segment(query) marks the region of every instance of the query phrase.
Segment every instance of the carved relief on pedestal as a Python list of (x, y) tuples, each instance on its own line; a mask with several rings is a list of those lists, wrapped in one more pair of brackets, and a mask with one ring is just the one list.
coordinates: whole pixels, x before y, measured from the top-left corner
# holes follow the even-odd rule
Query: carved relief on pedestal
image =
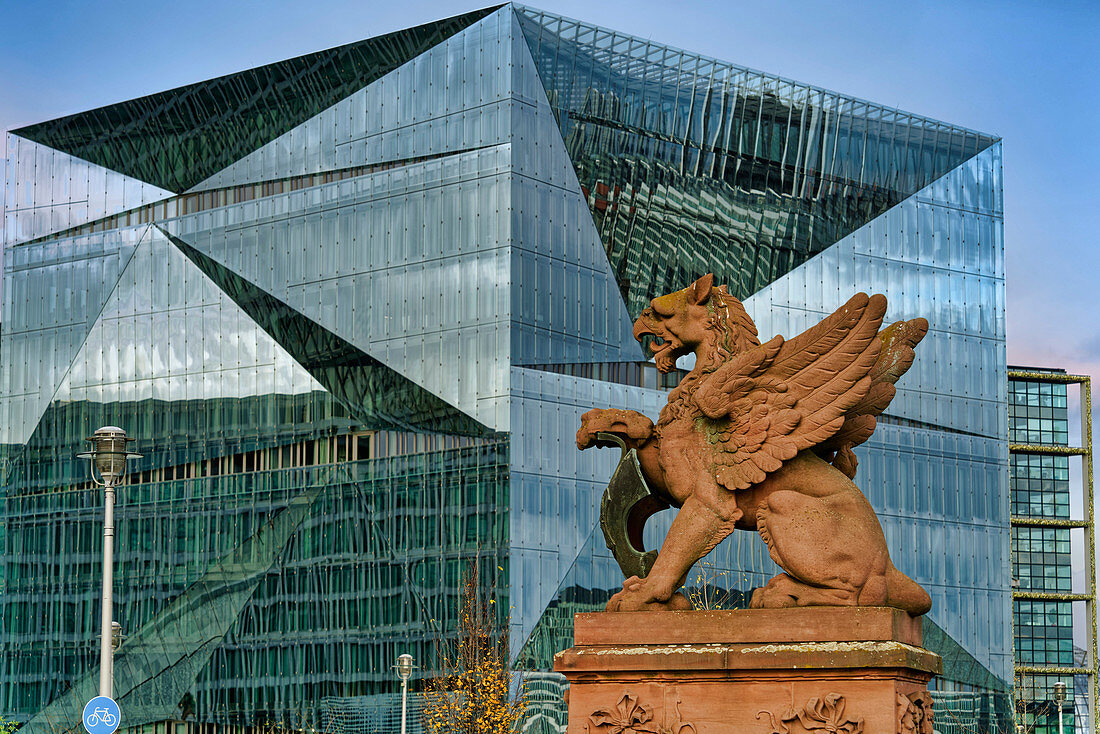
[(897, 694), (897, 734), (933, 734), (933, 701), (927, 690), (923, 690), (907, 695)]
[(667, 697), (660, 721), (656, 721), (656, 713), (653, 707), (639, 703), (638, 697), (628, 692), (624, 693), (613, 709), (602, 709), (594, 711), (588, 718), (586, 728), (589, 734), (698, 734), (694, 724), (683, 722), (679, 709), (679, 700)]
[(808, 734), (864, 734), (864, 719), (860, 717), (852, 719), (845, 711), (846, 703), (843, 695), (830, 693), (822, 698), (812, 697), (799, 711), (791, 707), (777, 720), (772, 712), (765, 710), (759, 712), (756, 718), (761, 719), (766, 713), (771, 724), (767, 734), (803, 734), (798, 729), (792, 730), (791, 725), (796, 724)]

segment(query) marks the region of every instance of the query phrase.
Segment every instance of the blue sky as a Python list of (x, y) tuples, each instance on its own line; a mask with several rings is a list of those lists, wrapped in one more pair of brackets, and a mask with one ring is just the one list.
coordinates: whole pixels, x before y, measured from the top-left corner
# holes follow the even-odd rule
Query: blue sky
[[(1004, 137), (1009, 360), (1014, 363), (1059, 366), (1100, 376), (1100, 325), (1092, 299), (1100, 258), (1096, 244), (1100, 204), (1098, 128), (1100, 117), (1100, 4), (1080, 2), (942, 2), (890, 3), (759, 0), (752, 2), (689, 2), (540, 0), (537, 7)], [(142, 1), (65, 2), (0, 0), (0, 23), (6, 28), (0, 50), (0, 127), (5, 130), (441, 18), (483, 5), (419, 0), (386, 3), (340, 0), (237, 2), (190, 0), (186, 3)]]

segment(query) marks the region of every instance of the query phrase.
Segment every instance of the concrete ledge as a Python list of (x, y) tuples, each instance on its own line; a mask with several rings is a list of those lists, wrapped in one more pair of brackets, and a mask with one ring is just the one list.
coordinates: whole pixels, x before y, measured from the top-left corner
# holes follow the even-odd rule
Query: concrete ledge
[(921, 617), (912, 617), (902, 610), (888, 607), (800, 607), (802, 608), (699, 611), (598, 612), (577, 614), (574, 620), (574, 645), (669, 644), (729, 643), (736, 644), (763, 643), (887, 641), (896, 641), (920, 647), (922, 643)]

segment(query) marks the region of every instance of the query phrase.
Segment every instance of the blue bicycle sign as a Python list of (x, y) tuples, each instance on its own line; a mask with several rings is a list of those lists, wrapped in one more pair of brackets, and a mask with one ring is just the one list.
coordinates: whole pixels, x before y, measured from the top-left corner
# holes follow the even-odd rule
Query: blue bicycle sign
[(89, 734), (113, 734), (119, 727), (121, 716), (118, 704), (111, 697), (97, 696), (89, 701), (84, 708), (82, 716), (84, 727)]

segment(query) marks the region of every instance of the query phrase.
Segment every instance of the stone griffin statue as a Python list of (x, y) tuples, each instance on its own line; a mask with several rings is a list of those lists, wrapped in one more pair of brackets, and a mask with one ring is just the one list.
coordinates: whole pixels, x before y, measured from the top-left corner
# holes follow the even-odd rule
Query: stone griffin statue
[[(608, 610), (690, 609), (686, 596), (678, 592), (692, 566), (736, 529), (757, 531), (783, 572), (752, 594), (752, 608), (822, 605), (892, 606), (917, 616), (929, 610), (931, 601), (927, 591), (892, 565), (881, 526), (869, 502), (853, 482), (857, 464), (852, 448), (872, 436), (878, 416), (895, 396), (894, 382), (913, 364), (914, 348), (929, 329), (925, 319), (898, 322), (879, 332), (887, 306), (884, 296), (860, 293), (820, 323), (790, 341), (778, 336), (761, 345), (755, 326), (742, 305), (708, 275), (682, 290), (654, 299), (633, 325), (634, 338), (654, 337), (651, 348), (659, 371), (670, 372), (679, 357), (695, 352), (695, 366), (672, 391), (655, 427), (645, 415), (628, 410), (602, 409), (585, 412), (577, 438), (578, 448), (619, 445), (635, 454), (635, 465), (655, 496), (680, 509), (650, 569), (629, 577), (607, 605)], [(637, 522), (630, 535), (641, 539)]]

